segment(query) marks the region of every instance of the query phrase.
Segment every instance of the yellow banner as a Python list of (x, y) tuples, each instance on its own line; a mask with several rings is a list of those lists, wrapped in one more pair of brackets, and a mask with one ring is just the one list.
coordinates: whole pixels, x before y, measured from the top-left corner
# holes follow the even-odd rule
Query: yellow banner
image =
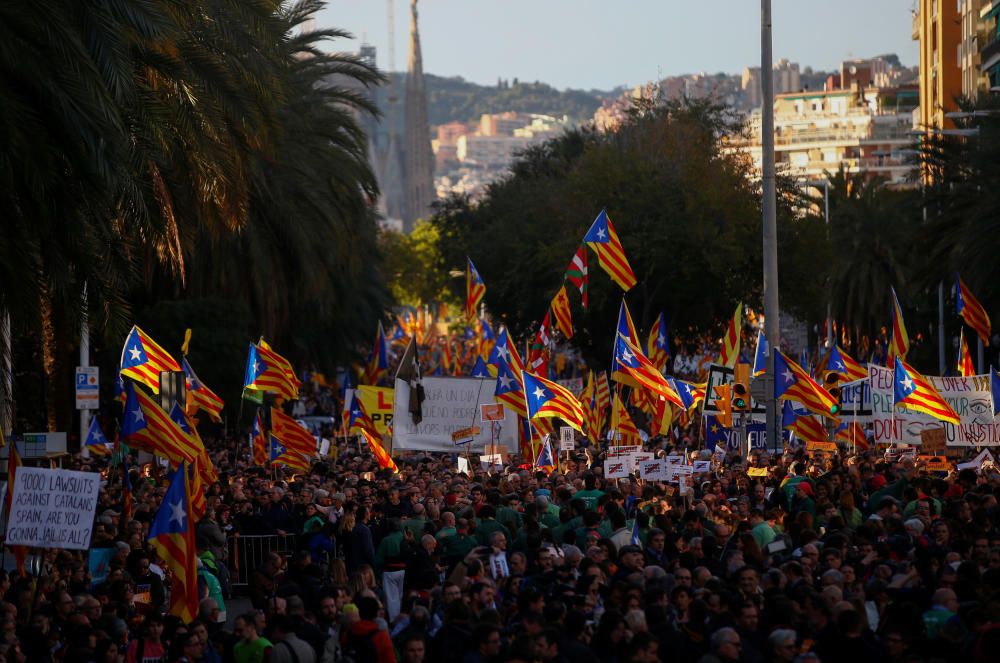
[(826, 452), (835, 453), (838, 449), (836, 443), (832, 442), (816, 441), (806, 441), (806, 448), (807, 452)]
[(362, 385), (358, 387), (359, 398), (379, 434), (385, 434), (393, 417), (394, 393), (393, 388)]

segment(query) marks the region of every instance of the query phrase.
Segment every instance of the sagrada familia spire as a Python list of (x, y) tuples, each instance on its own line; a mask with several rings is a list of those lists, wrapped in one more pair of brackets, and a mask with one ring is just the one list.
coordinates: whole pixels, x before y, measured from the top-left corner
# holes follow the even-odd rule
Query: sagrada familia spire
[(433, 182), (434, 160), (431, 144), (418, 24), (417, 0), (410, 0), (411, 14), (409, 53), (405, 93), (404, 158), (404, 203), (402, 211), (405, 232), (412, 230), (415, 221), (428, 215), (436, 196)]

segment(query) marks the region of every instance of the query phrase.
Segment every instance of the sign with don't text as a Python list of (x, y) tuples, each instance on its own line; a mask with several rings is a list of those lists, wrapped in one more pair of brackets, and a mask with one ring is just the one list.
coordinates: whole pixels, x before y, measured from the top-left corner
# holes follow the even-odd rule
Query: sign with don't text
[(89, 549), (95, 512), (100, 488), (100, 475), (96, 473), (41, 468), (19, 467), (16, 474), (5, 544), (57, 549)]

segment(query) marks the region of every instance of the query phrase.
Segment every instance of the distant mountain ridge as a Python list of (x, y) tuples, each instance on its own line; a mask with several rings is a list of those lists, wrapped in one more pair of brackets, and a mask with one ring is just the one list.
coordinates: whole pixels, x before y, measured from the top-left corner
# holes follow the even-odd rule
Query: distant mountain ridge
[[(516, 79), (498, 81), (497, 85), (491, 86), (481, 85), (467, 81), (459, 77), (444, 77), (425, 73), (429, 121), (432, 126), (454, 121), (467, 122), (478, 121), (482, 114), (509, 111), (547, 114), (559, 117), (566, 115), (575, 122), (585, 122), (590, 120), (604, 99), (613, 99), (619, 96), (624, 88), (608, 91), (558, 90), (542, 82), (521, 82)], [(396, 73), (391, 76), (399, 91), (405, 87), (405, 73)]]

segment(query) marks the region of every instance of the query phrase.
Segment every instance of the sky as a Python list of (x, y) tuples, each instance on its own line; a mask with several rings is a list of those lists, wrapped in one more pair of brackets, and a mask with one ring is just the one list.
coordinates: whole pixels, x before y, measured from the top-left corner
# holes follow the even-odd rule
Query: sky
[[(425, 72), (443, 76), (459, 76), (479, 84), (495, 84), (498, 78), (545, 82), (558, 88), (607, 89), (685, 73), (736, 73), (760, 63), (760, 3), (755, 0), (422, 0), (419, 4), (419, 23)], [(917, 43), (911, 39), (911, 11), (915, 0), (772, 0), (774, 61), (784, 58), (818, 70), (838, 69), (841, 60), (895, 52), (907, 67), (917, 64)], [(388, 0), (327, 0), (327, 7), (317, 15), (317, 26), (343, 28), (357, 39), (334, 41), (331, 50), (354, 51), (363, 40), (376, 46), (378, 67), (388, 69)], [(409, 38), (409, 0), (395, 0), (395, 70), (405, 70)]]

